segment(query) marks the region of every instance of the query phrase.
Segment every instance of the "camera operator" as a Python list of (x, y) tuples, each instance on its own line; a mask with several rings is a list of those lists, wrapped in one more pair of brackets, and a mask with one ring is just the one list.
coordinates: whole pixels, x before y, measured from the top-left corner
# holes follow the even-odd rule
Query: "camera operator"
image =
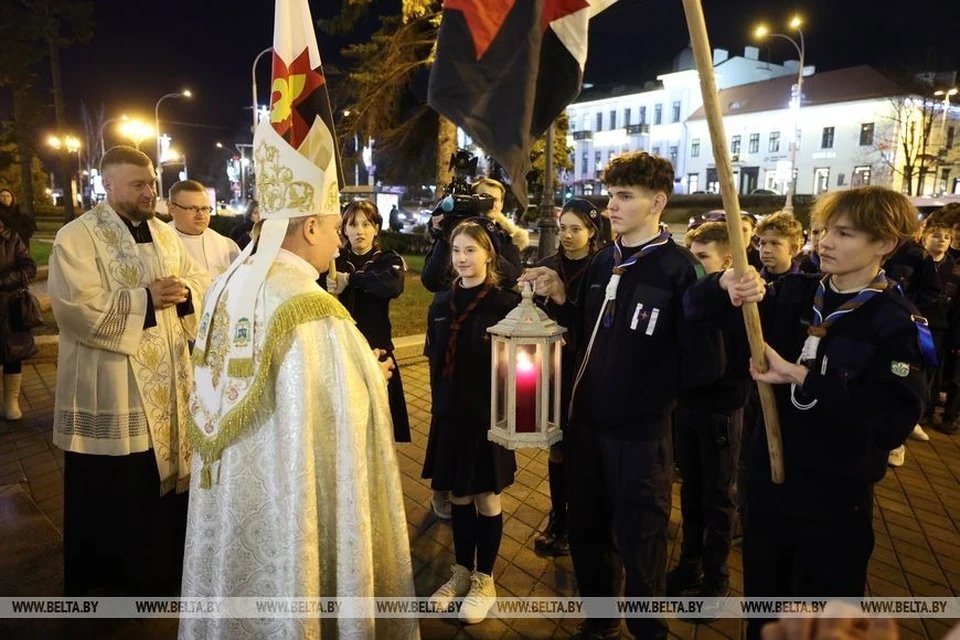
[[(505, 188), (501, 182), (488, 178), (484, 178), (472, 183), (471, 194), (491, 196), (493, 203), (491, 209), (480, 213), (494, 222), (500, 235), (501, 252), (498, 258), (498, 270), (507, 288), (512, 288), (523, 269), (522, 260), (520, 252), (529, 245), (529, 236), (528, 232), (512, 223), (502, 212)], [(444, 225), (445, 214), (435, 214), (432, 219), (431, 233), (434, 238), (433, 244), (427, 254), (420, 281), (428, 291), (438, 293), (451, 285), (455, 275), (451, 269), (450, 224)]]

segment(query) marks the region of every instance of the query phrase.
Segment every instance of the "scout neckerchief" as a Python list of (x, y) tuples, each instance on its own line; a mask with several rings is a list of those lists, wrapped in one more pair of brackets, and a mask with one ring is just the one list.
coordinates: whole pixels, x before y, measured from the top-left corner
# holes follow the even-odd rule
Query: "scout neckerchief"
[(604, 327), (608, 328), (612, 326), (615, 310), (615, 301), (620, 279), (629, 267), (635, 264), (642, 258), (648, 255), (667, 243), (672, 235), (666, 225), (661, 225), (660, 232), (646, 243), (624, 262), (623, 257), (624, 249), (622, 245), (622, 239), (618, 239), (614, 244), (614, 262), (613, 273), (607, 285), (604, 306), (602, 314)]
[(659, 233), (642, 245), (641, 249), (628, 258), (626, 262), (621, 263), (623, 252), (622, 244), (619, 238), (614, 244), (614, 262), (613, 273), (607, 285), (605, 294), (604, 305), (598, 316), (589, 341), (578, 372), (575, 378), (568, 407), (568, 418), (572, 416), (573, 404), (578, 385), (587, 367), (598, 330), (602, 319), (605, 328), (612, 326), (615, 307), (615, 301), (620, 278), (627, 268), (664, 245), (670, 240), (671, 235), (667, 225), (661, 225)]
[[(813, 317), (811, 326), (807, 330), (808, 336), (803, 345), (797, 364), (811, 366), (816, 359), (820, 340), (827, 335), (830, 326), (842, 317), (858, 309), (864, 304), (875, 296), (882, 293), (888, 288), (889, 282), (883, 270), (880, 270), (873, 280), (853, 297), (842, 304), (835, 310), (824, 317), (824, 302), (826, 286), (833, 286), (829, 276), (822, 277), (815, 294), (813, 304)], [(808, 403), (803, 403), (796, 398), (796, 383), (791, 385), (791, 401), (796, 408), (803, 410), (811, 409), (818, 402), (814, 400)], [(838, 293), (853, 293), (840, 291), (833, 289)]]
[[(564, 259), (565, 254), (561, 248), (557, 254), (557, 260), (558, 274), (565, 287), (568, 292), (571, 290), (571, 286), (575, 286), (578, 281), (583, 275), (588, 267), (593, 253), (588, 251), (587, 255), (581, 259), (585, 264), (571, 275), (565, 274)], [(576, 261), (572, 258), (568, 259), (572, 261)]]
[(449, 308), (451, 316), (451, 322), (444, 360), (444, 366), (441, 374), (443, 378), (452, 378), (455, 368), (455, 361), (459, 331), (463, 324), (481, 301), (486, 297), (493, 288), (492, 284), (484, 283), (481, 289), (474, 298), (459, 315), (456, 305), (456, 290), (462, 280), (458, 277), (452, 285)]
[[(375, 261), (383, 254), (380, 250), (372, 250), (372, 252), (368, 252), (367, 257), (361, 266), (357, 269), (349, 259), (344, 260), (354, 271), (351, 273), (362, 273)], [(364, 257), (354, 252), (351, 247), (350, 253), (357, 257)]]

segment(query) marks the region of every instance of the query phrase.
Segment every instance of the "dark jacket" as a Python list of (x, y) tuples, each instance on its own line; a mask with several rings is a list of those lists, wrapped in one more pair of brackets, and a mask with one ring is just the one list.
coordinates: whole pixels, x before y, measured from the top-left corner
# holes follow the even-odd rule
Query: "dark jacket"
[(455, 359), (456, 365), (452, 376), (444, 377), (443, 373), (452, 319), (450, 306), (455, 290), (452, 286), (436, 295), (428, 313), (427, 328), (427, 353), (430, 364), (432, 411), (433, 420), (489, 424), (492, 393), (491, 380), (491, 337), (485, 330), (502, 319), (522, 300), (516, 292), (495, 288), (480, 302), (463, 323), (458, 334)]
[[(350, 274), (349, 285), (339, 294), (339, 299), (357, 323), (357, 327), (373, 348), (393, 351), (392, 330), (389, 314), (389, 302), (403, 293), (404, 287), (404, 277), (406, 266), (401, 256), (393, 251), (374, 251), (361, 258), (345, 247), (336, 261), (337, 271)], [(317, 283), (326, 288), (327, 273), (322, 273)]]
[[(582, 336), (577, 332), (575, 327), (566, 327), (567, 331), (564, 335), (564, 342), (561, 352), (561, 425), (566, 426), (568, 414), (568, 410), (574, 378), (576, 373), (577, 355), (580, 351)], [(579, 261), (572, 261), (558, 254), (542, 259), (537, 266), (547, 267), (558, 273), (565, 286), (566, 294), (575, 305), (581, 289), (581, 282), (591, 259), (591, 255)], [(558, 306), (547, 298), (541, 302), (541, 306), (548, 315), (555, 320), (558, 316)]]
[(250, 243), (251, 239), (250, 234), (255, 223), (247, 218), (233, 227), (229, 234), (231, 239), (236, 242), (241, 251)]
[(0, 205), (0, 221), (8, 228), (18, 234), (24, 245), (29, 246), (30, 239), (36, 230), (36, 221), (32, 216), (22, 213), (18, 204), (14, 203), (9, 206)]
[[(801, 409), (791, 400), (791, 384), (774, 385), (783, 446), (785, 481), (781, 486), (771, 482), (765, 429), (758, 424), (752, 435), (748, 496), (807, 513), (818, 513), (870, 503), (872, 485), (885, 475), (888, 452), (903, 443), (922, 414), (927, 400), (927, 389), (916, 327), (911, 316), (916, 308), (893, 286), (834, 322), (820, 343), (817, 358), (811, 364), (804, 384), (795, 398), (801, 406), (816, 401), (812, 407)], [(813, 316), (813, 299), (820, 279), (801, 274), (779, 279), (759, 306), (765, 339), (788, 362), (797, 362)], [(684, 299), (685, 312), (691, 321), (715, 320), (731, 310), (728, 294), (719, 287), (719, 275), (713, 275), (690, 287)]]
[(7, 362), (23, 360), (33, 355), (36, 351), (32, 332), (24, 327), (19, 312), (20, 306), (19, 301), (20, 293), (36, 275), (37, 267), (36, 262), (30, 257), (28, 249), (18, 235), (0, 224), (0, 360)]
[(939, 302), (942, 290), (940, 281), (935, 264), (928, 259), (925, 250), (916, 242), (911, 240), (906, 242), (884, 263), (883, 267), (888, 278), (892, 278), (899, 286), (902, 292), (917, 308), (923, 317), (934, 318), (934, 322), (941, 322), (934, 317), (940, 312)]
[[(723, 374), (720, 363), (712, 354), (709, 332), (691, 328), (684, 318), (681, 305), (684, 292), (702, 272), (698, 262), (689, 252), (669, 239), (666, 244), (641, 259), (622, 274), (615, 303), (615, 314), (612, 326), (604, 327), (601, 320), (586, 370), (572, 400), (573, 422), (590, 426), (594, 431), (622, 440), (656, 440), (669, 432), (670, 418), (680, 386), (693, 387), (713, 382)], [(612, 275), (615, 248), (611, 245), (596, 253), (585, 275), (577, 303), (568, 300), (558, 311), (558, 321), (581, 335), (578, 363), (584, 358), (587, 344), (603, 308), (606, 287)]]
[[(438, 293), (449, 287), (455, 278), (455, 274), (451, 262), (451, 246), (448, 237), (438, 236), (434, 241), (426, 256), (424, 265), (421, 275), (421, 282), (428, 291)], [(497, 257), (497, 269), (501, 278), (501, 286), (505, 289), (510, 289), (514, 287), (523, 270), (523, 264), (519, 249), (513, 242), (508, 232), (497, 225), (501, 232), (500, 239), (500, 252)]]

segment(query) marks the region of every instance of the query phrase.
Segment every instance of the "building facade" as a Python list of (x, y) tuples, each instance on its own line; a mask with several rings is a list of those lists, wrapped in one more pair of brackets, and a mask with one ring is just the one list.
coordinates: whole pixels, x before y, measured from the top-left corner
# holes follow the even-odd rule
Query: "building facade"
[[(777, 66), (759, 61), (754, 48), (747, 47), (743, 56), (728, 58), (722, 49), (714, 52), (721, 108), (738, 191), (745, 194), (760, 190), (786, 194), (793, 165), (797, 194), (818, 194), (828, 190), (878, 184), (918, 195), (960, 194), (960, 109), (934, 96), (934, 86), (927, 96), (910, 93), (868, 65), (817, 74), (812, 67), (804, 68), (801, 100), (794, 99), (800, 67), (793, 60)], [(574, 173), (563, 177), (568, 191), (579, 194), (601, 193), (599, 177), (610, 158), (621, 152), (642, 150), (670, 159), (676, 170), (676, 193), (717, 192), (719, 188), (709, 133), (703, 110), (696, 70), (680, 69), (658, 77), (663, 86), (641, 91), (620, 91), (598, 99), (588, 94), (567, 109), (571, 124), (568, 142), (573, 148)], [(795, 166), (791, 162), (791, 144), (797, 143)], [(685, 65), (685, 51), (674, 66)]]

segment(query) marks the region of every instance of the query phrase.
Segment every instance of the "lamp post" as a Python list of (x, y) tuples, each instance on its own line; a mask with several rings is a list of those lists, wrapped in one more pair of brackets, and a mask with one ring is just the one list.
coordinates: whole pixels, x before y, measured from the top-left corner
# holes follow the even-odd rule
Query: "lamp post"
[(157, 137), (156, 152), (157, 150), (158, 198), (164, 199), (163, 182), (163, 177), (161, 151), (160, 139), (159, 116), (159, 108), (162, 102), (169, 98), (179, 98), (183, 97), (190, 98), (192, 95), (191, 90), (187, 89), (181, 92), (169, 93), (160, 97), (155, 106), (155, 126)]
[(801, 28), (802, 22), (800, 16), (794, 16), (789, 23), (790, 28), (795, 29), (799, 35), (800, 42), (787, 35), (779, 33), (771, 33), (763, 24), (755, 29), (755, 37), (760, 38), (769, 37), (777, 37), (789, 41), (797, 51), (799, 58), (799, 67), (797, 81), (793, 88), (794, 94), (791, 101), (791, 105), (794, 112), (794, 127), (793, 138), (791, 142), (790, 161), (790, 174), (784, 208), (785, 212), (793, 214), (793, 200), (796, 184), (796, 158), (798, 143), (800, 137), (799, 124), (799, 114), (802, 101), (802, 89), (804, 73), (805, 51), (805, 45), (803, 33)]
[(273, 51), (273, 47), (268, 47), (260, 52), (255, 58), (252, 67), (252, 108), (253, 127), (252, 131), (255, 131), (258, 124), (258, 106), (256, 69), (259, 61), (262, 56)]
[(174, 149), (169, 149), (168, 156), (168, 160), (167, 164), (183, 164), (184, 179), (188, 179), (187, 159), (185, 155)]
[[(78, 162), (77, 185), (78, 193), (82, 188), (82, 161), (80, 151), (82, 146), (80, 140), (75, 137), (68, 135), (62, 139), (54, 135), (50, 135), (47, 140), (47, 145), (58, 151), (64, 147), (70, 153), (76, 153)], [(64, 190), (71, 192), (70, 198), (73, 198), (72, 185), (64, 185)]]
[(120, 127), (120, 134), (133, 142), (136, 149), (140, 150), (140, 145), (142, 141), (154, 135), (154, 130), (146, 124), (138, 120), (132, 120), (126, 119)]
[(117, 118), (110, 118), (104, 121), (101, 126), (99, 130), (99, 138), (101, 150), (101, 159), (105, 154), (104, 131), (107, 125), (112, 122), (121, 121), (127, 122), (128, 118), (125, 114)]
[(960, 92), (960, 91), (957, 87), (947, 90), (938, 90), (933, 93), (936, 97), (943, 96), (943, 108), (941, 122), (941, 136), (945, 141), (946, 129), (946, 123), (947, 115), (950, 105), (950, 98)]

